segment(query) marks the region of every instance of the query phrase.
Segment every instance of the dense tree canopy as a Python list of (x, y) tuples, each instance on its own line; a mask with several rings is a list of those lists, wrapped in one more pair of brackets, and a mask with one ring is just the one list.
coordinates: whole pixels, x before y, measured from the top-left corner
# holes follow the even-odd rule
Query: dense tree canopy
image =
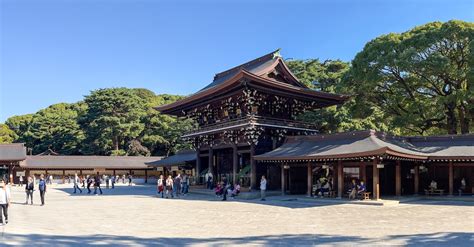
[(0, 144), (5, 143), (12, 143), (16, 138), (17, 140), (17, 136), (15, 132), (9, 128), (9, 126), (5, 124), (0, 124)]
[(402, 131), (406, 133), (430, 134), (435, 133), (469, 133), (473, 116), (474, 81), (473, 72), (473, 57), (472, 50), (474, 39), (474, 24), (460, 21), (450, 21), (445, 23), (437, 22), (430, 23), (399, 34), (393, 33), (381, 36), (367, 43), (362, 51), (356, 55), (349, 73), (349, 77), (345, 84), (354, 94), (357, 102), (365, 116), (370, 116), (375, 110), (382, 111), (385, 118), (391, 121), (393, 125), (400, 126)]
[[(90, 95), (86, 96), (84, 101), (74, 104), (56, 104), (32, 114), (11, 117), (6, 121), (5, 130), (1, 129), (0, 134), (0, 140), (7, 142), (24, 142), (36, 154), (43, 152), (50, 149), (61, 154), (126, 155), (157, 155), (170, 154), (188, 146), (179, 138), (185, 129), (189, 129), (192, 124), (188, 121), (178, 121), (173, 117), (162, 115), (152, 107), (173, 102), (183, 97), (172, 95), (156, 95), (151, 91), (143, 89), (111, 88), (92, 91)], [(4, 131), (9, 138), (2, 136)]]

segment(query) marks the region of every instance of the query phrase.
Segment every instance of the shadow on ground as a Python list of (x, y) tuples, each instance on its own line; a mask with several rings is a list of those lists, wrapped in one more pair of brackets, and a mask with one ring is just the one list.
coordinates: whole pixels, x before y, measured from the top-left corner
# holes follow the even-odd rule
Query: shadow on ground
[(1, 240), (7, 246), (33, 244), (37, 246), (78, 246), (97, 245), (132, 246), (178, 246), (201, 245), (213, 246), (232, 245), (254, 245), (277, 246), (304, 246), (327, 245), (395, 245), (422, 246), (472, 246), (474, 242), (472, 233), (454, 232), (442, 233), (411, 235), (395, 235), (380, 239), (370, 239), (357, 237), (347, 236), (313, 235), (304, 234), (300, 235), (274, 235), (258, 236), (238, 238), (187, 238), (183, 237), (177, 238), (141, 238), (130, 236), (97, 235), (75, 236), (49, 235), (33, 234), (24, 235), (6, 233)]

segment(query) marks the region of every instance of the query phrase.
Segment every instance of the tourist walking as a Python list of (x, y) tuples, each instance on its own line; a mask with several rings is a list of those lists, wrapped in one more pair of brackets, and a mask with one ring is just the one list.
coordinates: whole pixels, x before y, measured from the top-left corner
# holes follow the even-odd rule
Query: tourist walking
[(131, 173), (130, 175), (129, 173), (128, 178), (128, 186), (132, 186), (132, 178), (133, 178)]
[(110, 179), (109, 181), (109, 176), (107, 175), (105, 175), (106, 189), (109, 189)]
[(32, 176), (28, 177), (27, 182), (25, 189), (26, 195), (26, 200), (25, 204), (28, 204), (28, 200), (30, 197), (31, 205), (33, 205), (33, 199), (34, 185), (34, 181), (32, 177), (30, 177)]
[(125, 184), (126, 175), (124, 173), (122, 176), (122, 183)]
[(47, 190), (47, 186), (46, 185), (47, 183), (45, 179), (43, 173), (42, 175), (41, 173), (40, 178), (38, 185), (39, 190), (40, 194), (41, 202), (41, 206), (44, 206), (45, 202), (45, 194)]
[(82, 189), (80, 189), (79, 184), (80, 184), (80, 180), (77, 174), (75, 174), (74, 181), (73, 180), (74, 186), (74, 193), (73, 191), (74, 195), (76, 193), (76, 189), (78, 189), (82, 195)]
[(182, 186), (182, 193), (183, 195), (187, 195), (189, 191), (190, 181), (189, 175), (185, 174), (184, 174), (183, 178), (181, 179), (183, 179)]
[(114, 189), (115, 184), (116, 180), (116, 176), (114, 175), (112, 176), (111, 177), (111, 188)]
[(20, 187), (24, 186), (23, 185), (23, 181), (24, 183), (23, 179), (24, 179), (22, 175), (20, 175), (19, 178)]
[(266, 195), (267, 181), (264, 175), (263, 177), (262, 175), (260, 183), (261, 196), (261, 200), (264, 201), (266, 200)]
[(182, 179), (180, 174), (178, 172), (178, 175), (174, 178), (173, 191), (176, 197), (179, 197), (180, 195), (181, 187), (181, 183)]
[(49, 184), (52, 185), (53, 181), (53, 175), (49, 175)]
[(159, 179), (157, 181), (157, 195), (159, 196), (161, 193), (161, 198), (165, 197), (164, 196), (164, 191), (165, 183), (163, 175), (160, 175)]
[(93, 182), (92, 176), (91, 178), (88, 174), (87, 176), (87, 186), (88, 194), (92, 193), (91, 192), (90, 188)]
[(171, 195), (172, 199), (174, 197), (173, 194), (173, 180), (171, 176), (172, 175), (169, 175), (166, 181), (166, 198), (169, 198), (170, 193)]
[(3, 180), (1, 180), (0, 183), (0, 225), (3, 225), (3, 216), (5, 219), (5, 224), (8, 224), (8, 207), (10, 203), (10, 194), (8, 190), (7, 191), (7, 186)]
[(95, 178), (94, 185), (94, 194), (97, 195), (97, 190), (98, 188), (101, 195), (103, 194), (103, 193), (100, 186), (101, 182), (101, 178), (99, 174), (99, 172), (97, 172), (97, 174)]

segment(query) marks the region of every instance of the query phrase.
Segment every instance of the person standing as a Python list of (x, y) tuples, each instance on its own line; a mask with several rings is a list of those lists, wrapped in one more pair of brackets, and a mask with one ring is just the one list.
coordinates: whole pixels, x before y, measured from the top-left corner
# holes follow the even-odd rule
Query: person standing
[(111, 177), (111, 188), (114, 189), (115, 184), (116, 180), (116, 176), (114, 175), (112, 176)]
[(178, 175), (175, 177), (173, 186), (173, 190), (176, 197), (179, 197), (180, 196), (181, 186), (181, 182), (182, 180), (181, 175), (179, 172)]
[(46, 184), (47, 184), (43, 174), (42, 175), (41, 173), (40, 178), (38, 185), (39, 190), (40, 194), (41, 202), (41, 206), (44, 206), (45, 202), (45, 195), (47, 188)]
[(211, 190), (213, 189), (213, 176), (211, 172), (209, 170), (206, 174), (205, 179), (206, 177), (207, 188)]
[(73, 180), (74, 184), (74, 193), (73, 191), (74, 195), (76, 193), (76, 189), (78, 189), (82, 195), (82, 191), (79, 186), (80, 182), (80, 180), (77, 174), (75, 174), (74, 181)]
[(166, 198), (169, 198), (169, 194), (171, 194), (172, 199), (174, 197), (173, 194), (173, 180), (171, 176), (172, 175), (169, 175), (166, 181)]
[(21, 187), (23, 186), (23, 181), (24, 183), (23, 178), (23, 177), (21, 174), (19, 177), (20, 188)]
[(99, 172), (97, 172), (97, 174), (95, 178), (94, 184), (95, 186), (94, 190), (94, 194), (97, 195), (97, 189), (99, 189), (101, 196), (103, 193), (100, 186), (101, 182), (101, 178), (99, 174)]
[(165, 197), (164, 196), (164, 191), (165, 183), (163, 175), (160, 175), (159, 179), (157, 181), (157, 195), (159, 196), (161, 193), (161, 198)]
[(53, 183), (53, 175), (49, 175), (49, 184), (52, 185)]
[(8, 207), (10, 203), (10, 195), (7, 190), (7, 187), (4, 181), (2, 179), (0, 182), (0, 225), (3, 225), (3, 215), (5, 219), (5, 224), (8, 224)]
[(122, 183), (125, 184), (126, 175), (124, 173), (122, 176)]
[(129, 174), (128, 177), (128, 182), (129, 180), (128, 184), (129, 182), (128, 186), (132, 186), (132, 177), (133, 179), (132, 174)]
[(109, 176), (107, 175), (105, 175), (106, 188), (109, 189), (110, 179), (109, 181)]
[(227, 199), (227, 193), (228, 193), (227, 191), (229, 186), (228, 185), (228, 181), (226, 176), (225, 175), (222, 179), (222, 189), (223, 197), (222, 201), (226, 201)]
[(31, 205), (33, 205), (33, 199), (34, 185), (34, 181), (31, 176), (29, 178), (28, 176), (27, 183), (25, 188), (26, 196), (26, 200), (25, 204), (28, 204), (28, 200), (30, 197), (31, 201)]
[(266, 195), (267, 181), (265, 177), (266, 176), (262, 176), (260, 183), (261, 196), (261, 200), (264, 201), (266, 200)]

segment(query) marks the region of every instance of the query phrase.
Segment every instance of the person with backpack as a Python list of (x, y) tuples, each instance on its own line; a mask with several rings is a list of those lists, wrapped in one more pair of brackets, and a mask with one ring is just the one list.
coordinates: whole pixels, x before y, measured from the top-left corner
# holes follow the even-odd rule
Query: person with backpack
[(25, 204), (28, 204), (28, 200), (30, 197), (31, 201), (31, 205), (33, 205), (33, 199), (34, 185), (34, 181), (32, 177), (30, 175), (27, 180), (27, 183), (25, 188), (26, 196), (26, 200)]
[(73, 180), (74, 184), (74, 193), (73, 191), (74, 195), (76, 193), (76, 189), (78, 189), (82, 195), (82, 191), (79, 186), (80, 182), (80, 180), (77, 174), (75, 174), (74, 181)]
[(38, 185), (39, 190), (40, 194), (41, 202), (41, 206), (44, 206), (45, 202), (45, 195), (47, 188), (46, 184), (47, 184), (43, 174), (42, 175), (41, 173), (40, 178)]
[(94, 194), (97, 195), (97, 188), (99, 189), (101, 196), (103, 193), (100, 186), (101, 182), (101, 178), (99, 174), (99, 172), (97, 172), (97, 174), (95, 178)]
[(0, 183), (0, 225), (3, 225), (3, 219), (2, 215), (4, 216), (5, 220), (5, 224), (8, 224), (8, 207), (10, 203), (10, 195), (7, 190), (7, 186), (3, 180), (1, 180)]

